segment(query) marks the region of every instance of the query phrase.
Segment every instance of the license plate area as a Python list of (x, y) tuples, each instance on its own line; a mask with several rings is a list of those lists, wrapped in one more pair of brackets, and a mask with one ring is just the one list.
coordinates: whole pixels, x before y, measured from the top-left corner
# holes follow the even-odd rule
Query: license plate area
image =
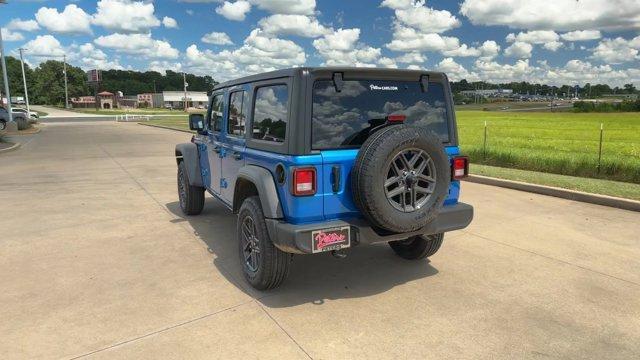
[(337, 250), (350, 247), (350, 227), (348, 226), (331, 228), (313, 231), (311, 234), (312, 252), (315, 253)]

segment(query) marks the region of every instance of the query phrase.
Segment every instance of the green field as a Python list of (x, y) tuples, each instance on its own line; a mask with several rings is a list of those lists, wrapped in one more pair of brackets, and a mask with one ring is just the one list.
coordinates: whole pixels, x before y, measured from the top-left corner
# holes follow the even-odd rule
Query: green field
[[(629, 182), (640, 183), (640, 113), (571, 113), (567, 112), (555, 113), (515, 112), (457, 111), (459, 141), (463, 152), (471, 157), (473, 163), (583, 177), (598, 178)], [(604, 136), (601, 167), (598, 173), (598, 163), (599, 131), (601, 122), (604, 127)], [(484, 124), (486, 120), (487, 124), (488, 141), (485, 154), (483, 147)]]
[[(478, 168), (484, 175), (513, 179), (610, 195), (637, 198), (637, 195), (630, 196), (623, 188), (625, 184), (592, 181), (596, 178), (635, 183), (640, 184), (640, 113), (563, 113), (463, 111), (456, 111), (460, 142), (463, 153), (470, 155), (473, 163), (489, 165), (502, 168)], [(153, 120), (148, 123), (188, 130), (187, 116), (177, 116)], [(602, 164), (599, 174), (597, 168), (600, 123), (604, 125)], [(516, 169), (573, 176), (564, 178), (550, 176), (544, 177), (521, 173)], [(488, 137), (486, 156), (483, 150), (484, 121), (487, 122)], [(567, 186), (571, 182), (575, 183), (575, 187)]]

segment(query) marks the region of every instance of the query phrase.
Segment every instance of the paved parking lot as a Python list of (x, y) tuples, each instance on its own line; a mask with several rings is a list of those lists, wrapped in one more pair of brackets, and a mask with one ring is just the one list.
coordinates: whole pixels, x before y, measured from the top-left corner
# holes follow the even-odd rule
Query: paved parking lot
[(243, 282), (236, 257), (235, 218), (209, 196), (203, 215), (185, 219), (180, 215), (175, 186), (174, 143), (188, 140), (188, 134), (132, 124), (105, 122), (47, 123), (40, 134), (18, 151), (0, 155), (0, 359), (53, 358), (316, 358), (562, 358), (625, 359), (640, 358), (640, 217), (638, 213), (475, 184), (464, 183), (462, 198), (476, 207), (476, 217), (470, 228), (447, 235), (442, 250), (429, 261), (408, 262), (396, 257), (386, 245), (353, 249), (345, 260), (328, 255), (295, 257), (291, 276), (281, 289), (263, 293), (250, 290)]

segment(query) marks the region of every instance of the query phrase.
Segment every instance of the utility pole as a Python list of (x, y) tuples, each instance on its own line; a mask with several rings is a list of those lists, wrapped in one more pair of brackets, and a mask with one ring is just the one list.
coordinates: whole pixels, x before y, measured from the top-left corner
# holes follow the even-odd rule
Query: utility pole
[[(11, 105), (11, 99), (10, 95), (6, 64), (5, 59), (5, 54), (3, 45), (2, 34), (2, 30), (0, 27), (0, 56), (2, 67), (3, 78), (5, 91), (5, 95), (7, 99), (7, 107), (9, 122), (13, 122), (13, 117)], [(5, 3), (4, 0), (0, 0), (0, 4)], [(0, 99), (1, 101), (1, 96)]]
[(24, 88), (25, 100), (27, 109), (27, 113), (30, 118), (30, 106), (29, 102), (27, 85), (26, 81), (26, 77), (24, 67), (23, 53), (26, 49), (22, 48), (19, 48), (20, 57), (22, 70), (23, 84)]
[(63, 55), (63, 70), (64, 74), (65, 94), (65, 109), (67, 109), (69, 108), (68, 99), (68, 94), (67, 79), (66, 60), (66, 55)]
[(188, 109), (187, 102), (187, 87), (188, 85), (186, 81), (186, 74), (187, 73), (183, 72), (183, 76), (184, 94), (184, 111), (187, 112), (187, 107)]

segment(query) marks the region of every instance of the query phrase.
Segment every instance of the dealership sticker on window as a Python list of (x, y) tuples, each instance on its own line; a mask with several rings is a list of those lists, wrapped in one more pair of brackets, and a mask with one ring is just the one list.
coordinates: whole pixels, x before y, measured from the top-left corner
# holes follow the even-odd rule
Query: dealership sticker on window
[(315, 253), (336, 250), (341, 250), (339, 249), (350, 247), (350, 226), (335, 228), (313, 231), (311, 235), (312, 239), (312, 252)]
[(374, 90), (393, 91), (397, 91), (399, 87), (395, 86), (383, 86), (372, 84), (370, 84), (370, 90)]

